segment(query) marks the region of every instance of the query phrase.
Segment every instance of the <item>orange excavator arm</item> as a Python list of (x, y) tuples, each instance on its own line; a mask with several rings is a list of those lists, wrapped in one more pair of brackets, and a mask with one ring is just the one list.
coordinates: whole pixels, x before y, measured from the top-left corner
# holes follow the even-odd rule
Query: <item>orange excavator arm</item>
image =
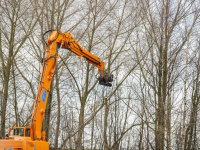
[(55, 43), (63, 48), (67, 49), (76, 54), (79, 58), (83, 57), (86, 58), (87, 61), (95, 66), (99, 69), (99, 73), (100, 72), (102, 77), (104, 77), (104, 71), (105, 67), (104, 66), (104, 62), (103, 62), (97, 57), (81, 47), (78, 43), (73, 37), (70, 33), (62, 33), (59, 31), (53, 31), (47, 42), (47, 46), (48, 45), (54, 42)]
[(43, 131), (41, 137), (41, 130), (43, 121), (43, 117), (45, 113), (46, 103), (47, 105), (47, 100), (50, 89), (50, 87), (53, 76), (55, 69), (59, 57), (58, 53), (55, 57), (56, 49), (57, 45), (70, 51), (76, 54), (79, 58), (82, 57), (86, 58), (87, 61), (97, 67), (99, 76), (98, 78), (99, 82), (99, 84), (106, 86), (111, 86), (111, 82), (113, 81), (113, 75), (107, 73), (103, 70), (105, 69), (104, 64), (99, 58), (82, 48), (78, 43), (72, 36), (70, 33), (62, 33), (59, 31), (53, 31), (50, 37), (48, 38), (47, 43), (45, 56), (43, 60), (43, 69), (42, 69), (38, 87), (38, 89), (36, 97), (33, 111), (31, 121), (31, 131), (30, 135), (32, 140), (41, 140), (45, 141), (45, 132)]

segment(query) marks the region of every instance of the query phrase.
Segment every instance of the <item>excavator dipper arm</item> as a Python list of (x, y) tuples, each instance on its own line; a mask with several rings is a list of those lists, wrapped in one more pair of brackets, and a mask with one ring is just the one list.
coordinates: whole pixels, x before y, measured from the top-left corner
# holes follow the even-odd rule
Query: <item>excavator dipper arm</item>
[(55, 43), (60, 46), (61, 44), (63, 49), (64, 48), (67, 49), (76, 54), (79, 58), (83, 57), (86, 58), (87, 61), (92, 64), (98, 68), (100, 73), (101, 73), (102, 79), (104, 76), (104, 71), (105, 67), (104, 66), (104, 62), (103, 62), (97, 57), (81, 47), (78, 43), (73, 37), (70, 33), (62, 33), (59, 31), (53, 31), (47, 42), (47, 46), (48, 45), (54, 42)]

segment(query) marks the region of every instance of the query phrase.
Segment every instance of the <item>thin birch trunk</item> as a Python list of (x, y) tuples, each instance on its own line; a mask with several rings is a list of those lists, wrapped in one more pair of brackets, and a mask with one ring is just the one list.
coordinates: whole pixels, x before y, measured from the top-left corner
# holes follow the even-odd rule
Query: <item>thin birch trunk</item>
[(186, 58), (185, 73), (184, 88), (184, 104), (183, 108), (184, 106), (183, 110), (184, 108), (183, 113), (183, 121), (182, 125), (183, 123), (182, 134), (182, 150), (185, 150), (185, 142), (186, 130), (185, 132), (186, 128), (185, 122), (186, 120), (186, 112), (187, 98), (187, 70), (188, 56), (189, 42), (189, 35), (187, 38), (187, 45), (186, 54)]
[(109, 112), (108, 101), (108, 100), (105, 96), (105, 109), (104, 122), (104, 146), (105, 150), (109, 150), (107, 138), (107, 121)]

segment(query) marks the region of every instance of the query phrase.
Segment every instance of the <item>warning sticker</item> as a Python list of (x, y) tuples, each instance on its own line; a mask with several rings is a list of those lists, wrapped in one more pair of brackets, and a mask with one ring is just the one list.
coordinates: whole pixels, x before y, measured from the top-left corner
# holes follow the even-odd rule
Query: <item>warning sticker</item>
[(45, 102), (47, 91), (43, 90), (42, 100), (40, 101)]

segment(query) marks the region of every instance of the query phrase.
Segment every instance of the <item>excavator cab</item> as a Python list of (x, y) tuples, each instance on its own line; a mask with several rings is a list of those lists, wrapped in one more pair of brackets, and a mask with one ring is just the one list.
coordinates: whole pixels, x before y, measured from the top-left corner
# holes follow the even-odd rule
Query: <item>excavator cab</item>
[(30, 127), (12, 127), (14, 128), (9, 128), (8, 135), (9, 136), (17, 136), (30, 137)]

